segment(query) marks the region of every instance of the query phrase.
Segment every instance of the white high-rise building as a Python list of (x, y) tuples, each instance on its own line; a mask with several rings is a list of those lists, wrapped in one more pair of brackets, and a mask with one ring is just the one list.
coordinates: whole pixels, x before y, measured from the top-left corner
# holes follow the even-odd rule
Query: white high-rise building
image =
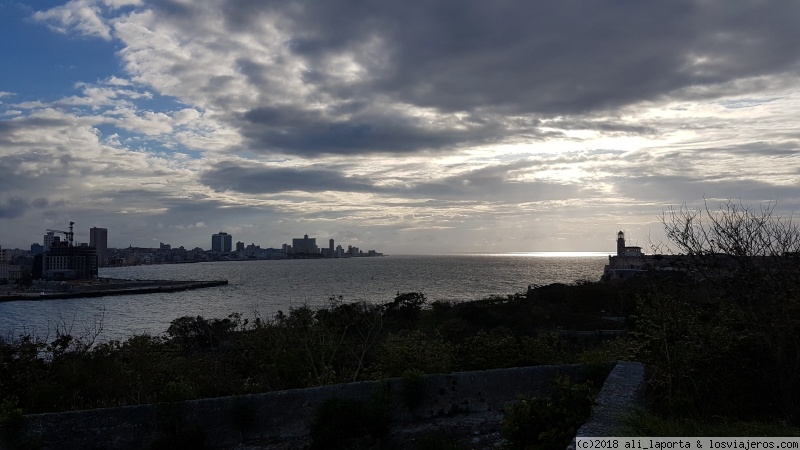
[(55, 232), (49, 231), (51, 232), (46, 232), (48, 233), (43, 236), (43, 246), (45, 247), (45, 251), (47, 251), (51, 248), (54, 243), (59, 242), (61, 241), (60, 236), (55, 235)]

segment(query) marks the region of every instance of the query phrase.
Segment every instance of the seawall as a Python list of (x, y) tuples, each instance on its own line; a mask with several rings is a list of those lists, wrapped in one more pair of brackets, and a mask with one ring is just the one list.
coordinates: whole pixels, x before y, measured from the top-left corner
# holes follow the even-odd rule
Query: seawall
[(49, 292), (18, 293), (0, 296), (0, 301), (41, 300), (97, 297), (106, 296), (173, 292), (185, 290), (206, 288), (229, 284), (227, 280), (195, 281), (149, 280), (145, 281), (125, 280), (125, 283), (103, 284), (94, 284), (86, 286), (80, 286), (76, 289), (62, 292)]
[[(387, 395), (391, 400), (392, 439), (402, 443), (441, 425), (449, 428), (465, 424), (473, 429), (482, 427), (497, 430), (502, 419), (505, 405), (518, 400), (520, 396), (546, 394), (550, 381), (557, 375), (566, 375), (579, 382), (588, 377), (587, 367), (579, 365), (557, 365), (528, 367), (424, 376), (420, 378), (421, 388), (417, 402), (410, 408), (404, 396), (404, 382), (400, 379), (391, 379), (385, 382), (371, 381), (231, 397), (205, 399), (176, 403), (151, 404), (61, 413), (26, 415), (22, 431), (25, 436), (41, 444), (42, 448), (65, 449), (102, 448), (136, 449), (147, 448), (175, 437), (201, 438), (205, 446), (212, 448), (230, 448), (247, 445), (257, 448), (296, 448), (308, 442), (309, 426), (320, 405), (328, 399), (339, 398), (366, 401), (378, 394)], [(615, 383), (641, 374), (628, 365), (637, 363), (616, 363), (609, 379)], [(603, 420), (602, 413), (596, 413), (592, 420)], [(602, 392), (620, 392), (604, 386)], [(627, 407), (615, 405), (615, 413)], [(642, 380), (635, 379), (632, 385), (639, 386)]]

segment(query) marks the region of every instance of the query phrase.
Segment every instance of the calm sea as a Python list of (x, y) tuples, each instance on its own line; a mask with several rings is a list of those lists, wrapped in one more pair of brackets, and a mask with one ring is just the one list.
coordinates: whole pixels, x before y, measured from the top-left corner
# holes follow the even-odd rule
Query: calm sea
[(423, 292), (429, 300), (470, 301), (490, 296), (524, 292), (529, 284), (571, 283), (577, 280), (599, 280), (608, 255), (554, 256), (550, 254), (503, 254), (497, 255), (398, 256), (338, 259), (254, 261), (139, 266), (100, 269), (100, 276), (131, 279), (205, 280), (228, 279), (227, 286), (171, 293), (39, 301), (0, 302), (0, 336), (10, 338), (24, 334), (52, 337), (56, 328), (78, 335), (93, 333), (102, 326), (98, 340), (124, 339), (135, 334), (162, 334), (173, 319), (184, 316), (223, 317), (235, 312), (247, 318), (270, 318), (278, 311), (305, 304), (316, 306), (324, 305), (330, 296), (343, 296), (345, 301), (389, 302), (400, 292)]

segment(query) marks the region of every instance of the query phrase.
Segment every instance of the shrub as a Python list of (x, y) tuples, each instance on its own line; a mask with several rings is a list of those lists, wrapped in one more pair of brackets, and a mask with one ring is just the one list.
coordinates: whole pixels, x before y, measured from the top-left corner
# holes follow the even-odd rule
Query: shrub
[(550, 397), (534, 397), (522, 399), (519, 403), (510, 405), (503, 423), (502, 434), (509, 442), (511, 448), (517, 450), (563, 450), (576, 434), (578, 428), (590, 416), (595, 394), (590, 383), (575, 384), (566, 376), (556, 378), (554, 391)]

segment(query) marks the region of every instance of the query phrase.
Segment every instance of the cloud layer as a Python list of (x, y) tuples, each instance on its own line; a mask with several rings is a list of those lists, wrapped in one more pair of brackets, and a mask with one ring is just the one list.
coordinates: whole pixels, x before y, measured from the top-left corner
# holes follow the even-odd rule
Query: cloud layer
[(77, 48), (95, 39), (113, 43), (118, 70), (99, 79), (73, 79), (73, 90), (48, 99), (34, 92), (0, 92), (0, 219), (2, 247), (28, 246), (46, 229), (74, 219), (82, 227), (106, 226), (112, 244), (209, 246), (209, 234), (219, 229), (235, 230), (234, 239), (275, 247), (302, 233), (350, 240), (355, 245), (391, 252), (613, 250), (614, 231), (621, 228), (636, 236), (658, 235), (657, 215), (671, 204), (738, 199), (750, 203), (778, 200), (778, 209), (786, 215), (800, 206), (797, 116), (800, 51), (799, 5), (792, 1), (737, 3), (697, 0), (653, 4), (615, 0), (549, 2), (416, 0), (390, 5), (373, 2), (114, 0), (73, 0), (51, 9), (31, 12), (25, 23), (43, 33), (64, 33)]

